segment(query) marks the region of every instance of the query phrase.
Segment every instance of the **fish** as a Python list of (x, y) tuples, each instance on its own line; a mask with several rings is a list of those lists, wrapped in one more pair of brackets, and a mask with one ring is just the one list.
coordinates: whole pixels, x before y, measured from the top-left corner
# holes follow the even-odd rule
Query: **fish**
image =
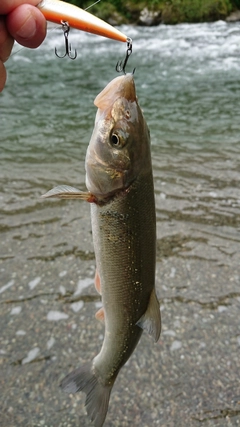
[(55, 23), (60, 24), (64, 21), (67, 21), (68, 25), (73, 28), (101, 36), (119, 41), (126, 42), (128, 41), (128, 37), (118, 29), (112, 26), (101, 19), (82, 9), (72, 4), (67, 3), (59, 0), (42, 0), (37, 6), (44, 16), (45, 16), (46, 20)]
[(93, 131), (87, 151), (85, 162), (87, 192), (65, 185), (61, 185), (46, 193), (43, 197), (73, 198), (88, 201), (91, 207), (91, 217), (93, 241), (96, 261), (95, 285), (102, 297), (102, 307), (95, 315), (105, 326), (105, 333), (101, 350), (93, 360), (76, 369), (65, 377), (61, 384), (62, 389), (70, 394), (80, 391), (87, 393), (85, 405), (89, 416), (95, 427), (102, 427), (107, 414), (111, 390), (120, 370), (130, 357), (138, 343), (144, 329), (157, 343), (161, 330), (160, 306), (156, 295), (155, 284), (156, 234), (156, 221), (153, 178), (150, 143), (150, 133), (137, 99), (133, 73), (115, 77), (97, 96), (94, 103), (98, 108)]

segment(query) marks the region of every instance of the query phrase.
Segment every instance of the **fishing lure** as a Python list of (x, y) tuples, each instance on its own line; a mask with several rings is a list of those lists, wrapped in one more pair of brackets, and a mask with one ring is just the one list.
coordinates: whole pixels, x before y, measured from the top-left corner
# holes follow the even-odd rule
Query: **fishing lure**
[(123, 42), (128, 42), (128, 37), (117, 29), (112, 26), (99, 18), (84, 10), (72, 4), (67, 3), (59, 0), (42, 0), (37, 6), (41, 11), (47, 20), (54, 23), (61, 24), (66, 22), (68, 26), (79, 30), (91, 33), (108, 38)]

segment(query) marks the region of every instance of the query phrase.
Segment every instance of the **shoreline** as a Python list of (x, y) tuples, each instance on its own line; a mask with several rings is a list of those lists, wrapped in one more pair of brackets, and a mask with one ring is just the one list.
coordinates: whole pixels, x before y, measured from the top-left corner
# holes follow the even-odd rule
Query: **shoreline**
[[(168, 2), (158, 0), (149, 5), (149, 2), (136, 2), (132, 0), (127, 2), (115, 1), (110, 3), (99, 2), (91, 7), (90, 12), (95, 15), (114, 26), (118, 25), (127, 24), (141, 26), (155, 26), (163, 24), (168, 25), (174, 25), (182, 23), (192, 23), (215, 22), (221, 20), (228, 22), (236, 22), (240, 21), (240, 2), (236, 1), (222, 1), (218, 2), (212, 1), (200, 3), (196, 0), (189, 1), (185, 0), (180, 3), (173, 0)], [(89, 2), (69, 0), (69, 2), (76, 4), (83, 8), (89, 6)]]
[[(240, 10), (236, 10), (225, 16), (218, 15), (214, 20), (209, 15), (208, 19), (198, 20), (179, 19), (166, 10), (163, 14), (161, 10), (151, 10), (146, 7), (140, 11), (136, 14), (135, 19), (127, 19), (120, 14), (116, 13), (109, 17), (104, 19), (110, 24), (114, 26), (118, 25), (125, 24), (151, 27), (149, 26), (168, 25), (174, 25), (186, 23), (193, 24), (208, 22), (216, 22), (220, 20), (230, 23), (240, 22)], [(103, 19), (102, 14), (95, 13), (99, 18)]]

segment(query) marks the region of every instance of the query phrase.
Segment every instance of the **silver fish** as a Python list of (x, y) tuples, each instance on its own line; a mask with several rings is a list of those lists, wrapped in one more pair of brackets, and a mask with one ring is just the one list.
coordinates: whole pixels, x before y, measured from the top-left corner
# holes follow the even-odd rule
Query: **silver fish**
[(150, 148), (150, 137), (148, 128), (137, 100), (133, 75), (129, 74), (114, 78), (95, 99), (95, 104), (98, 108), (93, 132), (86, 155), (86, 185), (89, 192), (82, 192), (69, 186), (58, 186), (42, 197), (77, 198), (91, 202), (92, 229), (97, 269), (95, 281), (96, 288), (101, 293), (103, 306), (95, 316), (105, 324), (105, 335), (100, 353), (90, 362), (72, 372), (63, 379), (61, 386), (68, 393), (83, 391), (87, 394), (85, 404), (89, 416), (95, 427), (101, 427), (104, 423), (108, 409), (110, 394), (115, 380), (121, 368), (129, 358), (134, 350), (144, 329), (157, 341), (160, 335), (161, 327), (160, 311), (155, 289), (156, 224), (153, 179)]

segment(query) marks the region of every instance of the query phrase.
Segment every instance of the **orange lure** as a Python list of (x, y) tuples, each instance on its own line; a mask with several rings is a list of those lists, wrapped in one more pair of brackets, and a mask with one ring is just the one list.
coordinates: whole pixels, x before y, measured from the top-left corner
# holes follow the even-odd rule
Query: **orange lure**
[(74, 5), (58, 0), (42, 0), (37, 6), (41, 11), (45, 17), (47, 21), (50, 21), (59, 24), (63, 21), (67, 21), (70, 27), (87, 32), (91, 33), (108, 38), (123, 42), (127, 42), (128, 37), (124, 34), (104, 21), (88, 12)]

